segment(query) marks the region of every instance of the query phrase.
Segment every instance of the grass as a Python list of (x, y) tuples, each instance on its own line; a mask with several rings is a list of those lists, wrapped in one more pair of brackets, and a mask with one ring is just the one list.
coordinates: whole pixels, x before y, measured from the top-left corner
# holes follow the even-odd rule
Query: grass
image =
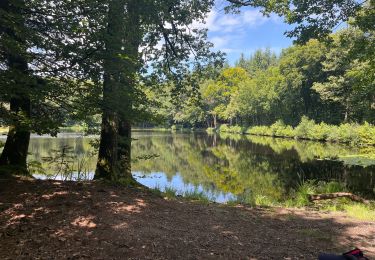
[(349, 216), (355, 219), (366, 221), (375, 221), (375, 205), (373, 204), (367, 205), (360, 203), (351, 201), (351, 200), (345, 198), (341, 198), (334, 201), (327, 201), (320, 203), (319, 208), (320, 210), (332, 212), (343, 212)]
[(326, 193), (331, 193), (347, 191), (345, 186), (341, 183), (333, 181), (329, 182), (318, 182), (308, 181), (300, 184), (294, 193), (294, 196), (283, 203), (283, 206), (288, 207), (309, 207), (313, 205), (319, 210), (323, 211), (336, 212), (344, 212), (349, 216), (355, 219), (369, 221), (375, 221), (375, 204), (369, 205), (351, 201), (350, 199), (344, 198), (340, 198), (332, 200), (328, 200), (320, 201), (314, 203), (309, 201), (309, 195), (315, 194)]
[(183, 193), (183, 197), (188, 200), (192, 200), (201, 202), (206, 203), (208, 203), (214, 201), (214, 198), (211, 198), (209, 197), (201, 191), (199, 191), (196, 189), (188, 191), (187, 191)]
[(178, 197), (177, 196), (177, 190), (171, 187), (165, 187), (163, 194), (166, 198), (170, 199)]
[(350, 204), (344, 205), (344, 209), (347, 214), (352, 217), (356, 219), (368, 221), (375, 221), (375, 208), (373, 207), (357, 203), (354, 203)]

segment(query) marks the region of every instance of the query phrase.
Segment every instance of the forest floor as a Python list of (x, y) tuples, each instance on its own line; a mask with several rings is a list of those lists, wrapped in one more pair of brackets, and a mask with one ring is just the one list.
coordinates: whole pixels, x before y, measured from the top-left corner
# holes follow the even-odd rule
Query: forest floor
[(147, 190), (116, 187), (96, 182), (81, 183), (32, 180), (22, 180), (18, 178), (10, 180), (0, 180), (0, 259), (7, 259), (316, 259), (320, 252), (341, 253), (356, 246), (364, 250), (370, 259), (375, 259), (375, 222), (354, 220), (340, 213), (325, 213), (309, 210), (273, 208), (253, 208), (242, 206), (229, 206), (212, 203), (206, 204), (177, 199), (167, 200)]

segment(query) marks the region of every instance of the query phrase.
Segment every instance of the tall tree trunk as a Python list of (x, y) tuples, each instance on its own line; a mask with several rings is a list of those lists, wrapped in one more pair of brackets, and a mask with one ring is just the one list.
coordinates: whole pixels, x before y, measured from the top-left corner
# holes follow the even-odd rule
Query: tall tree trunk
[[(103, 101), (104, 105), (103, 110), (101, 136), (97, 167), (95, 175), (95, 179), (109, 179), (115, 181), (120, 181), (133, 182), (131, 171), (131, 141), (132, 103), (134, 91), (135, 78), (138, 67), (138, 48), (141, 40), (140, 36), (138, 10), (138, 3), (134, 0), (111, 0), (109, 7), (106, 43), (106, 56), (103, 68), (105, 73), (103, 89)], [(126, 56), (126, 59), (120, 56)]]
[(125, 22), (126, 26), (125, 41), (125, 45), (126, 55), (131, 59), (127, 59), (123, 62), (126, 68), (126, 73), (122, 79), (123, 81), (122, 87), (125, 93), (122, 98), (122, 108), (120, 112), (119, 133), (119, 148), (118, 152), (121, 163), (121, 170), (120, 174), (122, 179), (127, 183), (134, 182), (131, 170), (131, 141), (132, 143), (131, 134), (132, 126), (131, 126), (134, 115), (133, 108), (133, 103), (136, 81), (135, 82), (136, 75), (139, 69), (139, 47), (143, 36), (140, 27), (140, 22), (139, 11), (140, 5), (139, 0), (127, 0), (127, 18)]
[(14, 75), (12, 79), (14, 85), (13, 87), (18, 90), (13, 93), (10, 99), (10, 122), (8, 136), (2, 153), (0, 157), (0, 166), (10, 166), (27, 173), (27, 156), (30, 137), (30, 130), (27, 122), (31, 115), (31, 105), (28, 93), (29, 84), (28, 65), (26, 57), (26, 41), (22, 32), (25, 31), (25, 22), (22, 15), (22, 11), (25, 5), (24, 1), (19, 1), (16, 6), (12, 5), (9, 0), (1, 1), (0, 9), (12, 16), (17, 17), (12, 25), (5, 28), (1, 28), (8, 37), (13, 40), (16, 47), (5, 54), (9, 72)]
[(103, 93), (102, 123), (98, 159), (96, 171), (94, 179), (100, 179), (117, 180), (119, 175), (118, 152), (118, 143), (119, 119), (117, 109), (116, 96), (119, 92), (122, 64), (120, 56), (122, 46), (124, 25), (125, 13), (125, 0), (111, 0), (109, 4), (107, 29), (107, 33), (105, 37), (105, 48), (103, 68), (104, 72)]

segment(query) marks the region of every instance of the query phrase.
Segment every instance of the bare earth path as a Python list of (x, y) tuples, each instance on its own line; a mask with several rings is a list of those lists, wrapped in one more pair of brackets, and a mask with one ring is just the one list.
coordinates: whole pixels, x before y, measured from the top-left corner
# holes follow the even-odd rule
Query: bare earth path
[(29, 181), (16, 179), (9, 182), (0, 180), (0, 259), (315, 259), (320, 251), (337, 253), (350, 249), (354, 246), (361, 247), (371, 258), (375, 259), (375, 223), (357, 221), (339, 214), (318, 213), (313, 211), (278, 209), (280, 208), (258, 209), (242, 207), (232, 207), (215, 204), (204, 205), (199, 203), (174, 200), (166, 200), (146, 191), (114, 187), (99, 183), (65, 183), (53, 181)]

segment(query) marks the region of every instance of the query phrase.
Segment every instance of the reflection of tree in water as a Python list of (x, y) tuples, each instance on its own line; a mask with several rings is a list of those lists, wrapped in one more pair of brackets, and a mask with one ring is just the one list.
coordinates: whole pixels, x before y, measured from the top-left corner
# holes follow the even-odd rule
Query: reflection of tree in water
[[(375, 166), (345, 165), (341, 160), (320, 160), (326, 158), (338, 158), (343, 155), (348, 156), (365, 152), (364, 148), (358, 148), (354, 149), (346, 146), (313, 142), (302, 142), (289, 139), (279, 139), (235, 136), (234, 140), (228, 136), (219, 136), (202, 134), (193, 134), (145, 133), (137, 134), (133, 143), (133, 158), (140, 157), (147, 155), (159, 155), (159, 157), (146, 160), (138, 160), (133, 163), (133, 171), (142, 172), (146, 174), (158, 172), (165, 173), (169, 181), (179, 172), (184, 182), (197, 186), (202, 185), (208, 192), (215, 193), (222, 191), (232, 193), (249, 202), (261, 200), (281, 201), (293, 189), (306, 180), (338, 181), (344, 183), (350, 191), (363, 195), (374, 196), (375, 178)], [(52, 151), (60, 149), (66, 145), (73, 148), (73, 152), (77, 156), (82, 156), (88, 153), (91, 148), (89, 138), (36, 138), (31, 140), (29, 161), (42, 161), (43, 158), (52, 156)], [(95, 171), (95, 155), (89, 161), (90, 171)]]
[(253, 200), (264, 198), (276, 201), (282, 200), (290, 190), (295, 188), (305, 180), (334, 181), (344, 182), (349, 190), (364, 195), (373, 195), (374, 181), (374, 167), (348, 166), (339, 161), (329, 160), (318, 160), (314, 158), (336, 158), (342, 153), (348, 154), (358, 151), (351, 151), (346, 147), (310, 142), (298, 142), (294, 140), (269, 139), (266, 143), (240, 137), (235, 140), (228, 138), (219, 138), (213, 135), (209, 136), (203, 134), (193, 135), (178, 135), (150, 136), (142, 138), (139, 142), (134, 144), (134, 153), (143, 153), (142, 143), (147, 143), (149, 148), (146, 152), (159, 154), (160, 158), (147, 162), (140, 162), (132, 166), (134, 170), (146, 173), (157, 172), (165, 172), (170, 180), (177, 173), (181, 174), (185, 183), (201, 184), (209, 190), (214, 189), (235, 194), (251, 194)]

